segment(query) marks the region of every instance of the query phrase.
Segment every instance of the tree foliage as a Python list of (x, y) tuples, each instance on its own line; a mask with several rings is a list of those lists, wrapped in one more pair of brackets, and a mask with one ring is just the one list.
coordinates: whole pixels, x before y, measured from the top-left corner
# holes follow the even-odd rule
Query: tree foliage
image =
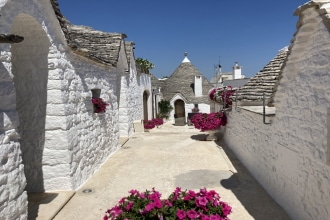
[(149, 74), (151, 69), (153, 69), (155, 67), (154, 64), (149, 61), (149, 60), (141, 58), (137, 58), (136, 60), (136, 64), (139, 66), (140, 70), (144, 73)]
[(173, 108), (170, 103), (170, 101), (166, 100), (162, 100), (158, 103), (159, 109), (159, 114), (161, 118), (168, 118), (170, 112)]

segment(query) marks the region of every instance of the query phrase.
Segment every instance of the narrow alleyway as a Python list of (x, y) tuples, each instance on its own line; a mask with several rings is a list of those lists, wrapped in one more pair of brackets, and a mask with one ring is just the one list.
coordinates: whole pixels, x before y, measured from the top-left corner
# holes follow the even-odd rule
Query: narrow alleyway
[[(191, 126), (175, 126), (168, 122), (160, 128), (156, 128), (144, 133), (136, 133), (115, 153), (105, 163), (75, 194), (54, 219), (59, 220), (80, 219), (93, 220), (102, 218), (106, 210), (111, 207), (122, 197), (128, 195), (128, 191), (132, 189), (143, 191), (154, 188), (162, 193), (162, 199), (167, 196), (177, 187), (197, 190), (201, 188), (214, 189), (219, 193), (222, 199), (233, 207), (233, 211), (229, 218), (233, 220), (247, 220), (251, 219), (264, 220), (290, 219), (280, 206), (279, 207), (251, 176), (230, 151), (220, 143), (212, 141), (201, 141), (205, 135)], [(40, 206), (38, 210), (50, 208), (51, 202), (47, 205)]]

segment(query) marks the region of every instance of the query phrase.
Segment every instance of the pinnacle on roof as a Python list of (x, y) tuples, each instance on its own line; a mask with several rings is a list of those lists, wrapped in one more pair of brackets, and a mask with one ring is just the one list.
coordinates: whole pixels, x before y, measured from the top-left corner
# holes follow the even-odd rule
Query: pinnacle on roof
[(184, 54), (185, 58), (183, 59), (182, 63), (190, 63), (190, 61), (187, 57), (187, 54), (189, 53), (185, 52)]

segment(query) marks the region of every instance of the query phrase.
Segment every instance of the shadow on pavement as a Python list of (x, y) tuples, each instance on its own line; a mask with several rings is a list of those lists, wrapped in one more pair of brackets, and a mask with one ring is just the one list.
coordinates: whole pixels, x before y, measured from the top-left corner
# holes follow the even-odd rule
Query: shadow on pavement
[(193, 135), (190, 137), (194, 140), (203, 141), (205, 141), (208, 134), (195, 134), (197, 135)]
[(220, 183), (223, 187), (232, 191), (241, 203), (249, 213), (255, 220), (279, 220), (277, 219), (285, 220), (289, 220), (291, 219), (287, 214), (271, 197), (253, 177), (245, 167), (240, 162), (232, 151), (221, 141), (216, 141), (217, 145), (222, 148), (236, 170), (238, 172), (233, 172), (228, 178), (220, 179)]
[(34, 220), (38, 218), (39, 206), (42, 204), (47, 204), (54, 200), (58, 195), (58, 193), (28, 193), (28, 220)]

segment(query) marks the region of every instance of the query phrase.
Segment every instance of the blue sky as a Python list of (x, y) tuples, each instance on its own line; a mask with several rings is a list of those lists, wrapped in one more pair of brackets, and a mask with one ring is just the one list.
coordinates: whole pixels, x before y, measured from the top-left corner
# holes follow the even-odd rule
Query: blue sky
[(299, 6), (307, 2), (306, 0), (253, 0), (249, 1), (243, 0), (207, 0), (203, 1), (197, 0), (169, 0), (165, 1), (145, 0), (127, 0), (123, 1), (101, 0), (88, 1), (74, 0), (58, 0), (62, 13), (72, 24), (89, 26), (97, 30), (123, 33), (127, 35), (126, 41), (132, 41), (136, 43), (135, 56), (147, 59), (156, 66), (150, 71), (158, 78), (171, 75), (180, 64), (184, 57), (184, 52), (188, 52), (188, 58), (197, 69), (209, 79), (215, 75), (215, 67), (220, 61), (222, 68), (222, 72), (230, 72), (233, 65), (237, 62), (242, 66), (242, 73), (247, 77), (252, 77), (268, 63), (277, 53), (280, 49), (290, 44), (296, 29), (297, 17), (292, 14)]

